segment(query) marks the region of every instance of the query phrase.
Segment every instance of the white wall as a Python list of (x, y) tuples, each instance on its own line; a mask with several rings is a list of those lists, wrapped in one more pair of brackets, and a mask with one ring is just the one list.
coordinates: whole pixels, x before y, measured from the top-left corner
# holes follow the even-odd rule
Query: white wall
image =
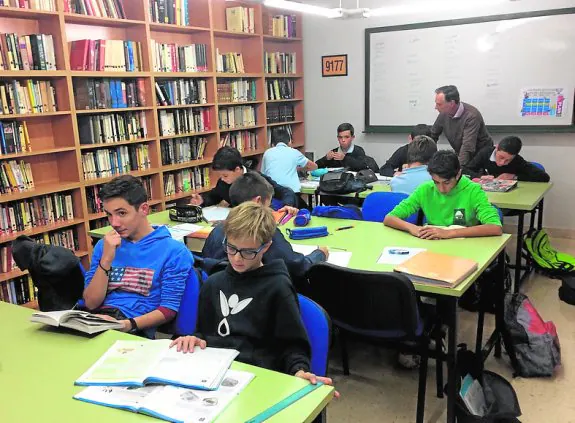
[[(350, 122), (356, 127), (356, 142), (364, 147), (367, 153), (376, 158), (380, 167), (392, 153), (406, 141), (406, 134), (363, 134), (364, 120), (364, 86), (365, 82), (364, 45), (364, 29), (370, 27), (387, 26), (420, 22), (519, 12), (535, 10), (575, 7), (575, 0), (523, 0), (490, 7), (477, 7), (468, 11), (434, 13), (424, 15), (415, 13), (400, 16), (351, 20), (333, 20), (307, 15), (304, 20), (304, 46), (306, 150), (315, 152), (317, 157), (324, 155), (327, 150), (337, 145), (335, 130), (338, 124), (344, 122)], [(524, 143), (522, 154), (526, 159), (541, 162), (551, 176), (554, 186), (546, 198), (545, 223), (547, 227), (575, 230), (575, 152), (575, 134), (519, 134)], [(348, 54), (348, 77), (321, 78), (321, 55)], [(381, 1), (369, 1), (361, 0), (362, 7), (383, 5)], [(446, 148), (450, 145), (444, 139), (439, 142), (440, 148)], [(493, 134), (495, 143), (507, 134)], [(408, 0), (397, 0), (404, 4)]]

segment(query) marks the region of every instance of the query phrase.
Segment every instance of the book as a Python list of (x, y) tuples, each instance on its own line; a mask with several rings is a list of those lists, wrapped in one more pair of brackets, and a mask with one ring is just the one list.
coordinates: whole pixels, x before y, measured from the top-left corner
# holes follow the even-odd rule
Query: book
[(456, 286), (470, 275), (478, 269), (478, 263), (470, 259), (431, 252), (432, 251), (423, 251), (415, 255), (409, 259), (395, 267), (394, 271), (405, 274), (412, 282), (452, 288)]
[(496, 179), (490, 180), (478, 179), (474, 179), (474, 183), (475, 182), (479, 183), (484, 191), (489, 192), (506, 192), (518, 186), (516, 180), (502, 180)]
[[(333, 251), (338, 249), (329, 250), (329, 256), (326, 262), (332, 264), (342, 267), (348, 267), (350, 261), (352, 256), (352, 252), (344, 251)], [(297, 252), (304, 255), (309, 255), (319, 247), (315, 245), (291, 244), (293, 251)]]
[(116, 386), (141, 387), (150, 384), (161, 384), (177, 386), (191, 389), (214, 390), (218, 388), (231, 364), (239, 352), (232, 349), (209, 348), (201, 349), (197, 346), (193, 353), (178, 352), (175, 347), (170, 349), (171, 339), (158, 340), (116, 341), (100, 359), (75, 381), (75, 385), (88, 386)]
[(460, 391), (460, 395), (463, 401), (472, 415), (477, 416), (484, 416), (487, 412), (487, 405), (483, 389), (478, 380), (473, 378), (469, 373), (462, 380)]
[(77, 310), (66, 310), (62, 311), (42, 312), (33, 313), (30, 321), (58, 327), (59, 326), (72, 329), (89, 334), (93, 334), (105, 331), (109, 329), (121, 329), (123, 326), (119, 323), (109, 321), (94, 315), (88, 312)]
[(172, 422), (197, 422), (208, 423), (213, 421), (240, 393), (254, 378), (254, 374), (244, 371), (228, 370), (218, 390), (214, 391), (203, 391), (163, 385), (139, 388), (108, 386), (89, 387), (77, 394), (73, 398), (82, 401), (148, 415)]
[(213, 206), (208, 207), (204, 207), (202, 210), (203, 215), (207, 220), (211, 222), (218, 221), (222, 221), (226, 219), (231, 209), (227, 207)]

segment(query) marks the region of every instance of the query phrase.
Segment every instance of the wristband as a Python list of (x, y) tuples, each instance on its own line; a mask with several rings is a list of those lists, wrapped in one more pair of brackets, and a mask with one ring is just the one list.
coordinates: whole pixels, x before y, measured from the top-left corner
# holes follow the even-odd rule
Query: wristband
[(131, 325), (130, 331), (128, 331), (132, 333), (138, 331), (139, 329), (136, 322), (134, 318), (129, 318), (128, 320), (130, 321)]
[(110, 269), (106, 269), (101, 265), (101, 261), (100, 260), (98, 264), (100, 268), (104, 271), (107, 276), (109, 276), (109, 273)]

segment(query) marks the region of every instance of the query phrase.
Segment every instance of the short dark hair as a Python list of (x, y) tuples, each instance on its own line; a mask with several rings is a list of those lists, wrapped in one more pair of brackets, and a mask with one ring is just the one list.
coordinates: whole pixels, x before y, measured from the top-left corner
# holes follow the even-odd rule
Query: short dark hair
[(141, 179), (138, 178), (131, 175), (123, 175), (115, 178), (101, 187), (99, 193), (100, 200), (103, 202), (115, 198), (122, 198), (137, 209), (141, 206), (140, 205), (147, 201), (148, 197), (147, 193)]
[(407, 156), (407, 163), (410, 164), (418, 162), (423, 164), (427, 164), (431, 158), (437, 151), (437, 146), (434, 140), (427, 136), (423, 135), (419, 135), (414, 138), (412, 142), (408, 145)]
[(517, 155), (520, 151), (522, 147), (522, 142), (520, 138), (516, 136), (507, 136), (501, 140), (498, 144), (498, 149), (505, 152), (513, 155)]
[(345, 131), (350, 131), (351, 136), (354, 136), (354, 128), (352, 124), (348, 123), (341, 123), (337, 128), (337, 134), (338, 134)]
[(428, 173), (433, 174), (445, 179), (451, 179), (456, 177), (461, 168), (458, 156), (453, 151), (443, 150), (439, 150), (433, 155), (428, 164)]
[(271, 184), (262, 176), (256, 172), (246, 172), (232, 183), (229, 192), (231, 204), (232, 206), (236, 206), (248, 201), (252, 201), (255, 197), (260, 196), (264, 201), (273, 198), (274, 190)]
[(224, 146), (217, 150), (216, 154), (214, 156), (211, 167), (213, 170), (220, 171), (226, 170), (231, 171), (235, 170), (238, 167), (242, 167), (243, 165), (241, 153), (236, 149), (232, 147), (228, 146)]
[(411, 138), (413, 139), (418, 136), (423, 135), (429, 137), (431, 137), (431, 128), (429, 125), (425, 124), (419, 124), (412, 128), (412, 129), (410, 133)]
[(461, 103), (460, 102), (460, 95), (458, 90), (456, 86), (452, 85), (447, 85), (437, 88), (435, 91), (436, 94), (443, 93), (447, 102), (453, 101), (457, 104)]
[(289, 144), (289, 143), (291, 139), (289, 134), (287, 130), (283, 129), (277, 129), (273, 131), (272, 130), (271, 144), (274, 146), (281, 142), (286, 143), (284, 144)]

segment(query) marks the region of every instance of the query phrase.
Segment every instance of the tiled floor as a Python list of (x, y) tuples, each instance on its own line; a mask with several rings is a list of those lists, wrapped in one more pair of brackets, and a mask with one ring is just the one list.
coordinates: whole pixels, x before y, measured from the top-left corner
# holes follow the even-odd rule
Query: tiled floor
[[(343, 376), (338, 348), (333, 348), (329, 371), (341, 396), (340, 400), (333, 400), (328, 409), (328, 423), (374, 422), (395, 423), (413, 423), (415, 418), (418, 370), (409, 371), (397, 368), (395, 354), (389, 350), (357, 342), (350, 345), (350, 376)], [(570, 365), (575, 355), (575, 307), (560, 301), (556, 293), (561, 281), (534, 274), (524, 283), (522, 291), (528, 295), (543, 318), (556, 323), (561, 343), (563, 365), (552, 379), (511, 379), (512, 372), (505, 353), (499, 361), (491, 355), (486, 363), (486, 369), (494, 371), (510, 380), (517, 393), (523, 414), (520, 419), (522, 423), (575, 423), (575, 402), (573, 398), (575, 382), (575, 369)], [(446, 417), (446, 400), (435, 398), (435, 370), (434, 361), (430, 360), (425, 416), (425, 423), (445, 422)], [(473, 345), (476, 327), (476, 314), (460, 311), (460, 322), (458, 340)], [(556, 249), (575, 255), (575, 240), (555, 239), (552, 243)], [(485, 334), (493, 329), (493, 317), (488, 315)]]

